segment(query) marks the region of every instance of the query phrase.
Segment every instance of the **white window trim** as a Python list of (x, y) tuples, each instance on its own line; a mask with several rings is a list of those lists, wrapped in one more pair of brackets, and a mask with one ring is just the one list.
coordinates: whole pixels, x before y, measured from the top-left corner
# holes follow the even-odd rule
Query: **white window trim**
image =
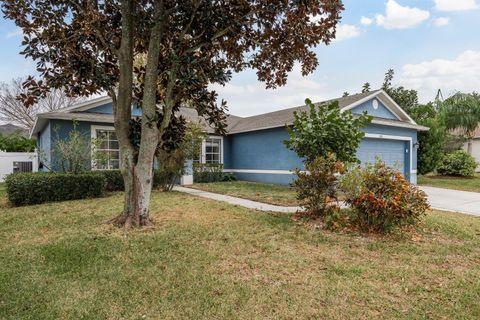
[(413, 141), (412, 137), (402, 136), (389, 135), (379, 134), (365, 133), (365, 138), (381, 139), (386, 140), (394, 140), (405, 141), (409, 142), (409, 148), (408, 152), (410, 156), (410, 159), (409, 164), (410, 162), (409, 171), (410, 175), (414, 174), (418, 171), (414, 170), (413, 169), (413, 151), (412, 153), (413, 147)]
[(203, 164), (207, 163), (206, 162), (206, 140), (211, 139), (220, 139), (220, 164), (224, 164), (224, 140), (223, 136), (208, 135), (207, 138), (202, 141), (201, 150), (201, 157), (200, 162)]
[[(97, 139), (97, 130), (115, 131), (115, 130), (114, 126), (105, 126), (95, 125), (91, 125), (91, 139)], [(94, 157), (95, 153), (95, 148), (92, 144), (91, 147), (91, 170), (115, 170), (113, 169), (97, 169)], [(121, 161), (121, 157), (119, 157), (119, 162)]]

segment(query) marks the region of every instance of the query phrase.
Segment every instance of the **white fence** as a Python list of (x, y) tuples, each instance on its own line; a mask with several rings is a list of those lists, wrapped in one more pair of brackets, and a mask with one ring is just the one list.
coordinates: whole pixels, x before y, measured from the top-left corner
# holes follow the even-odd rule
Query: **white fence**
[(3, 182), (5, 178), (5, 176), (13, 172), (27, 172), (31, 171), (36, 172), (38, 169), (38, 158), (35, 152), (31, 153), (15, 152), (6, 152), (0, 151), (0, 181)]

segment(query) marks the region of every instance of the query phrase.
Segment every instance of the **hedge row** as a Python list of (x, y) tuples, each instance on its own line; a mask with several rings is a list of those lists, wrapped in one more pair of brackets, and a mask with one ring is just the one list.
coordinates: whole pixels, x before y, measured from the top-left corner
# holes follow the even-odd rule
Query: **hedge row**
[(104, 195), (106, 191), (106, 181), (103, 175), (92, 173), (73, 174), (63, 173), (15, 173), (7, 176), (6, 181), (6, 188), (9, 202), (16, 206), (28, 205), (59, 201), (100, 197)]
[[(98, 170), (93, 173), (102, 175), (105, 179), (106, 187), (105, 186), (106, 191), (110, 192), (115, 191), (124, 191), (124, 184), (123, 177), (120, 170)], [(162, 172), (158, 170), (154, 170), (153, 184), (153, 188), (157, 188), (163, 184), (166, 180), (171, 179), (169, 175)]]
[[(15, 173), (7, 176), (6, 181), (8, 199), (13, 205), (18, 206), (44, 203), (50, 202), (99, 197), (103, 196), (107, 192), (120, 191), (124, 191), (124, 184), (123, 177), (120, 170), (100, 170), (80, 174), (60, 173), (43, 173), (39, 172), (31, 173)], [(159, 188), (166, 180), (170, 181), (171, 177), (157, 170), (154, 171), (153, 188)]]

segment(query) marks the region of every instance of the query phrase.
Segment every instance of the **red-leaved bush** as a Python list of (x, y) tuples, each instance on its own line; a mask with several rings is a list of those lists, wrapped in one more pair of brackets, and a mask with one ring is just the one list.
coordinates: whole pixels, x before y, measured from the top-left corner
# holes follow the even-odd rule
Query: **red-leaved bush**
[(352, 222), (356, 224), (358, 228), (365, 231), (384, 232), (388, 232), (397, 227), (416, 224), (421, 217), (429, 207), (425, 193), (405, 179), (400, 172), (387, 166), (381, 162), (377, 162), (376, 164), (365, 168), (357, 167), (350, 170), (342, 177), (341, 188), (345, 195), (345, 201), (352, 206), (356, 213)]

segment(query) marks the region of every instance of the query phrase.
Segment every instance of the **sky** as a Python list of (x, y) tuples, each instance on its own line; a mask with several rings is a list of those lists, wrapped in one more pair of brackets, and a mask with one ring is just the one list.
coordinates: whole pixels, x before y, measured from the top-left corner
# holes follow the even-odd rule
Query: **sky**
[[(274, 90), (265, 89), (265, 85), (257, 80), (254, 70), (247, 70), (234, 75), (231, 82), (224, 86), (213, 86), (221, 98), (227, 99), (230, 114), (246, 116), (302, 105), (307, 97), (315, 102), (340, 97), (345, 91), (351, 94), (359, 92), (364, 82), (369, 82), (373, 89), (381, 87), (386, 70), (392, 67), (395, 71), (394, 85), (401, 85), (409, 89), (418, 90), (421, 102), (428, 102), (434, 98), (439, 88), (445, 97), (458, 90), (466, 92), (480, 91), (480, 0), (344, 0), (345, 10), (342, 14), (342, 21), (337, 27), (337, 39), (327, 46), (323, 45), (314, 49), (319, 59), (320, 64), (314, 72), (306, 77), (301, 77), (299, 64), (294, 67), (285, 86)], [(0, 21), (0, 81), (9, 81), (13, 78), (34, 74), (35, 63), (21, 56), (21, 33), (11, 21), (7, 21), (2, 17)]]

